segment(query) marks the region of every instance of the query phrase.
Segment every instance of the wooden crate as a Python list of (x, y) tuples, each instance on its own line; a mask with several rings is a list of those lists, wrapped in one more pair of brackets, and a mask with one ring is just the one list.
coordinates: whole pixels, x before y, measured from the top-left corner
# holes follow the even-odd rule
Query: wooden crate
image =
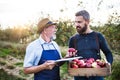
[(70, 68), (70, 65), (68, 68), (68, 74), (71, 76), (107, 76), (111, 74), (111, 66), (108, 64), (106, 64), (106, 67), (102, 68)]

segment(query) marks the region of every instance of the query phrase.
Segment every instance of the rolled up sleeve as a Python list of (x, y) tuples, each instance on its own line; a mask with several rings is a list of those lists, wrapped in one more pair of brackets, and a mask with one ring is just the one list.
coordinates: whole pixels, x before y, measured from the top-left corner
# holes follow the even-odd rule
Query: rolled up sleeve
[(35, 58), (35, 54), (34, 49), (33, 50), (31, 46), (28, 46), (26, 49), (26, 53), (24, 61), (23, 67), (28, 67), (33, 66), (35, 61), (34, 62)]

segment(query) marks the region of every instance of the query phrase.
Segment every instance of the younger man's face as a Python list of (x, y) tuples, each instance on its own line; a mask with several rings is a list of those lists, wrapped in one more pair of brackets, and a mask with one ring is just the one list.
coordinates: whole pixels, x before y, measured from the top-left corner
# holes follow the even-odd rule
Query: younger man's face
[(75, 23), (76, 29), (79, 34), (81, 34), (85, 33), (87, 29), (87, 24), (88, 26), (87, 21), (82, 17), (84, 16), (76, 16), (75, 19)]

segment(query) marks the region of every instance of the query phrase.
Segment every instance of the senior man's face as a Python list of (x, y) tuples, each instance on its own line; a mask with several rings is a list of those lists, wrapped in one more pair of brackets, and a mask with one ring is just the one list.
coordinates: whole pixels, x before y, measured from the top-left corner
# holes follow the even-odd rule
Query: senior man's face
[(46, 35), (52, 39), (56, 39), (56, 34), (57, 28), (56, 30), (56, 25), (52, 25), (50, 26), (45, 29)]

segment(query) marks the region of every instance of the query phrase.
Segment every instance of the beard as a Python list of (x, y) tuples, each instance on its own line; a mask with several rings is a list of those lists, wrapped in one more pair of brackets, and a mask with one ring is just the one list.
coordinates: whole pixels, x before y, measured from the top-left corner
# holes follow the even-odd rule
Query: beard
[(56, 38), (56, 34), (54, 34), (53, 36), (52, 34), (51, 40), (55, 40)]
[[(86, 23), (82, 29), (80, 26), (77, 26), (76, 28), (78, 33), (81, 34), (85, 33), (87, 29), (87, 25)], [(81, 28), (81, 29), (80, 30), (80, 28)]]

